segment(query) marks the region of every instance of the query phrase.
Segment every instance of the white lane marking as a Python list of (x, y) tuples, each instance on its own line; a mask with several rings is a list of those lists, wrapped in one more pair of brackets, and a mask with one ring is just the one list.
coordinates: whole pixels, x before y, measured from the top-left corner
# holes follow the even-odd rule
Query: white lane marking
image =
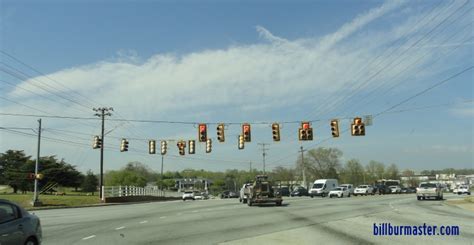
[(162, 216), (162, 217), (159, 218), (162, 219), (166, 218), (166, 216)]
[(120, 230), (126, 228), (124, 226), (120, 226), (122, 227), (115, 228), (115, 230)]
[(144, 224), (148, 222), (149, 221), (144, 220), (146, 221), (142, 221), (138, 223), (143, 224)]
[(212, 209), (206, 209), (206, 211), (212, 211)]
[(199, 211), (195, 210), (193, 211), (191, 212), (193, 213), (197, 213)]
[(93, 235), (86, 237), (82, 238), (82, 240), (86, 240), (96, 237), (95, 235)]
[(183, 214), (181, 213), (176, 214), (179, 216)]

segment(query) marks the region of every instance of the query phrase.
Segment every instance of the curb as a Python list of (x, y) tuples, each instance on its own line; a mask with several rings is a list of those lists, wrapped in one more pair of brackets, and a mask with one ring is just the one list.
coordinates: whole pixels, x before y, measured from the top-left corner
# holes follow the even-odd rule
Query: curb
[(179, 197), (178, 199), (158, 200), (150, 201), (132, 202), (112, 203), (102, 203), (86, 205), (74, 206), (51, 206), (37, 207), (25, 208), (25, 210), (30, 211), (38, 211), (56, 209), (61, 209), (82, 208), (98, 207), (111, 206), (123, 205), (142, 204), (146, 203), (163, 202), (167, 202), (181, 200)]

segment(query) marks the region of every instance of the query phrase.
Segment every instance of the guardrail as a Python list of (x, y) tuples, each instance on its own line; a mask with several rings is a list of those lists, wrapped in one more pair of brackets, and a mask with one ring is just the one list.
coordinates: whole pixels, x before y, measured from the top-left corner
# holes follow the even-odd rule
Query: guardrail
[(144, 187), (128, 186), (104, 186), (104, 196), (107, 197), (116, 197), (137, 196), (150, 196), (163, 197), (165, 196), (165, 192), (161, 190), (160, 190), (158, 186), (148, 186)]

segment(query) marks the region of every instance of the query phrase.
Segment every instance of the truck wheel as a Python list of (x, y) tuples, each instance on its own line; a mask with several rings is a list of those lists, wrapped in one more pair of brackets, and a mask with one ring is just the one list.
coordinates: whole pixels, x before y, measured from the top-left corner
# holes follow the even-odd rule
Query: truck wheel
[(252, 206), (252, 201), (250, 200), (248, 200), (247, 203), (248, 206)]
[(313, 195), (310, 195), (311, 198), (313, 198)]
[(247, 199), (243, 199), (242, 201), (244, 204), (247, 203)]
[(239, 202), (242, 202), (242, 200), (243, 199), (239, 198)]
[(421, 200), (421, 197), (419, 196), (417, 196), (417, 200)]
[(276, 201), (276, 206), (281, 206), (282, 205), (282, 201), (278, 201), (277, 203)]

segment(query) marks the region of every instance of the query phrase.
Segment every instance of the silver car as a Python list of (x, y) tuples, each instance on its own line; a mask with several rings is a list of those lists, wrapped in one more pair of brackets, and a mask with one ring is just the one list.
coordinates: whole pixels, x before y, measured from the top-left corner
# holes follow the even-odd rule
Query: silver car
[(38, 217), (28, 212), (21, 207), (14, 203), (7, 200), (0, 199), (0, 244), (5, 245), (18, 245), (16, 244), (34, 245), (41, 244), (42, 236), (42, 231), (40, 221)]

